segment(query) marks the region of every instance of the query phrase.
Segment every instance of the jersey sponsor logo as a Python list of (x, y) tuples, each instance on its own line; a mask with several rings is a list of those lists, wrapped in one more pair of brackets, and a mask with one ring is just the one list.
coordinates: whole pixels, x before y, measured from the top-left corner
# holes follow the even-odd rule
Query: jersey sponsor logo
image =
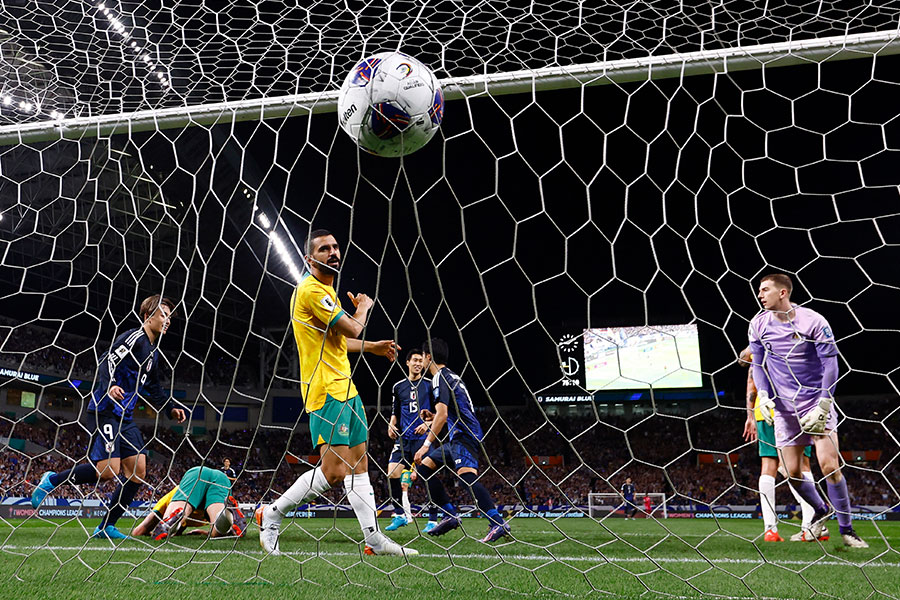
[(331, 311), (335, 311), (335, 304), (331, 297), (326, 295), (321, 298), (321, 303), (327, 310)]
[(831, 327), (826, 326), (822, 329), (824, 337), (828, 338), (832, 338), (833, 334), (830, 328)]

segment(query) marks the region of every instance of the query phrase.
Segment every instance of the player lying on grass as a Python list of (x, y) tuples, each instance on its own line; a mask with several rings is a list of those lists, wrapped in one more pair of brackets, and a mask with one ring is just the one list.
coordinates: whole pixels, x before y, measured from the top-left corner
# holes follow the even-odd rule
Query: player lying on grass
[(207, 467), (193, 467), (186, 472), (177, 486), (159, 500), (150, 513), (132, 532), (133, 536), (151, 535), (155, 539), (160, 540), (172, 535), (179, 535), (185, 532), (186, 527), (191, 526), (199, 527), (209, 523), (213, 524), (211, 530), (196, 530), (188, 533), (207, 535), (212, 537), (235, 536), (241, 537), (246, 529), (246, 520), (234, 500), (230, 495), (231, 482), (227, 475), (220, 470)]
[[(791, 303), (792, 280), (787, 275), (778, 273), (764, 276), (760, 281), (758, 297), (764, 310), (751, 321), (749, 329), (750, 350), (753, 357), (753, 379), (758, 389), (759, 405), (765, 420), (774, 424), (776, 443), (782, 462), (798, 494), (816, 509), (809, 530), (811, 539), (819, 538), (828, 518), (836, 511), (840, 533), (845, 545), (858, 548), (869, 547), (853, 530), (850, 500), (846, 480), (841, 471), (837, 426), (838, 420), (833, 398), (839, 369), (837, 348), (832, 330), (824, 317), (813, 310)], [(834, 511), (821, 499), (813, 482), (803, 478), (802, 463), (803, 447), (814, 443), (819, 465), (827, 480), (828, 495)]]
[(33, 492), (30, 504), (36, 509), (54, 489), (62, 483), (95, 485), (101, 480), (110, 480), (121, 477), (108, 512), (92, 534), (94, 538), (117, 539), (128, 538), (114, 526), (134, 499), (146, 476), (146, 450), (141, 431), (133, 421), (134, 407), (145, 398), (159, 402), (159, 411), (182, 423), (185, 419), (185, 410), (169, 399), (159, 382), (158, 376), (160, 357), (158, 347), (163, 335), (168, 329), (174, 309), (173, 302), (156, 294), (145, 299), (139, 309), (142, 326), (120, 334), (99, 361), (97, 376), (86, 412), (86, 428), (93, 432), (88, 449), (89, 462), (59, 473), (45, 472)]
[[(169, 524), (160, 529), (160, 524), (164, 522), (167, 509), (179, 488), (175, 486), (168, 493), (161, 497), (141, 523), (132, 530), (131, 535), (135, 537), (146, 536), (151, 536), (155, 537), (163, 533), (168, 533)], [(232, 521), (231, 531), (227, 534), (242, 537), (246, 531), (248, 523), (236, 500), (233, 496), (227, 496), (226, 501), (226, 510), (231, 511)], [(181, 530), (188, 535), (210, 535), (210, 530), (201, 528), (208, 526), (210, 521), (206, 520), (207, 515), (192, 510), (192, 515), (185, 520)], [(194, 527), (198, 528), (191, 531), (183, 531), (187, 527)]]
[[(481, 541), (492, 542), (510, 534), (510, 527), (503, 519), (488, 491), (478, 480), (479, 452), (483, 438), (483, 432), (475, 414), (470, 394), (461, 379), (446, 366), (450, 354), (445, 340), (434, 338), (423, 344), (425, 355), (425, 367), (433, 376), (432, 387), (433, 391), (432, 402), (434, 413), (424, 410), (422, 416), (424, 421), (430, 420), (431, 424), (426, 440), (414, 457), (420, 475), (426, 480), (431, 500), (445, 511), (445, 517), (428, 534), (437, 537), (461, 525), (456, 509), (436, 472), (440, 465), (445, 465), (456, 473), (460, 480), (468, 487), (478, 507), (490, 522), (488, 533)], [(449, 432), (449, 443), (439, 447), (431, 447), (447, 424)]]
[[(745, 441), (758, 440), (758, 452), (761, 462), (761, 473), (759, 479), (760, 506), (764, 524), (764, 542), (777, 542), (784, 541), (777, 529), (776, 497), (775, 493), (776, 477), (779, 472), (786, 476), (786, 472), (780, 462), (775, 444), (775, 427), (766, 421), (759, 407), (759, 400), (754, 382), (752, 369), (748, 369), (748, 374), (746, 387), (747, 415), (743, 435)], [(790, 541), (815, 541), (810, 535), (809, 530), (815, 509), (798, 494), (794, 487), (788, 486), (801, 508), (802, 516), (801, 530), (790, 537)], [(811, 446), (807, 445), (804, 449), (801, 468), (803, 478), (814, 482), (810, 464)], [(741, 354), (737, 364), (743, 367), (749, 367), (753, 361), (753, 357), (748, 346)], [(823, 527), (819, 540), (826, 541), (830, 537), (827, 528)]]

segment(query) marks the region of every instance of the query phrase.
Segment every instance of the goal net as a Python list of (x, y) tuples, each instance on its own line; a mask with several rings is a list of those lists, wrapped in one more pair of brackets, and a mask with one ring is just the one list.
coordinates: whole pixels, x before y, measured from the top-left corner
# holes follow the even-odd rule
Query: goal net
[[(311, 2), (232, 2), (220, 9), (205, 1), (0, 1), (0, 554), (0, 583), (78, 595), (85, 580), (136, 594), (154, 583), (265, 583), (358, 588), (364, 593), (537, 593), (746, 597), (897, 597), (898, 385), (900, 216), (899, 9), (891, 4), (723, 2)], [(427, 522), (449, 514), (419, 478), (408, 491), (414, 522), (386, 534), (421, 553), (408, 559), (365, 555), (362, 534), (343, 484), (296, 508), (281, 527), (281, 557), (262, 553), (252, 509), (272, 502), (318, 462), (300, 392), (303, 380), (291, 325), (290, 299), (304, 272), (305, 239), (316, 228), (332, 230), (343, 251), (336, 295), (349, 308), (348, 291), (375, 299), (364, 340), (395, 340), (402, 348), (395, 363), (371, 353), (350, 354), (353, 378), (368, 415), (368, 470), (384, 530), (395, 510), (388, 475), (393, 384), (407, 377), (406, 353), (434, 335), (449, 342), (448, 366), (465, 382), (484, 436), (477, 453), (478, 481), (511, 527), (511, 535), (484, 544), (487, 525), (466, 483), (447, 467), (436, 473), (459, 512), (461, 526), (437, 538), (424, 532)], [(747, 372), (735, 364), (757, 312), (759, 277), (775, 271), (793, 277), (793, 301), (822, 313), (832, 328), (840, 357), (836, 400), (842, 472), (849, 489), (855, 529), (870, 547), (844, 550), (835, 521), (829, 542), (768, 544), (759, 515), (760, 458), (745, 398)], [(158, 344), (161, 388), (188, 413), (180, 424), (153, 398), (136, 402), (133, 420), (147, 472), (116, 527), (130, 534), (193, 466), (221, 470), (234, 479), (229, 492), (250, 524), (244, 536), (101, 540), (89, 537), (115, 502), (118, 480), (58, 485), (35, 510), (30, 501), (44, 474), (87, 466), (99, 426), (87, 408), (117, 337), (142, 326), (141, 301), (158, 293), (173, 300), (176, 316)], [(361, 58), (387, 50), (406, 51), (434, 69), (448, 101), (440, 131), (424, 149), (399, 160), (361, 153), (338, 126), (335, 109), (339, 84)], [(606, 517), (627, 478), (652, 499), (652, 513), (634, 523)], [(774, 488), (781, 536), (799, 532), (800, 512), (781, 477)], [(824, 498), (829, 486), (813, 454), (812, 474)]]
[(635, 494), (635, 499), (631, 501), (626, 500), (621, 494), (613, 493), (589, 493), (588, 498), (588, 509), (590, 518), (602, 518), (608, 516), (621, 516), (634, 519), (637, 515), (648, 518), (656, 517), (668, 518), (665, 494), (654, 492), (640, 492)]

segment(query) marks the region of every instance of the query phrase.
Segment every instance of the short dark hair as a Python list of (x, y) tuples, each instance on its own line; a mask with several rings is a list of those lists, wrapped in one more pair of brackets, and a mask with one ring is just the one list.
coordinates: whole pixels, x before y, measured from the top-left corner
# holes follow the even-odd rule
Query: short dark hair
[(307, 242), (306, 254), (310, 254), (314, 251), (313, 245), (313, 241), (318, 238), (326, 236), (333, 235), (329, 230), (323, 229), (315, 229), (310, 232)]
[(791, 278), (787, 275), (782, 273), (773, 273), (763, 276), (760, 280), (760, 284), (764, 281), (769, 280), (776, 284), (777, 286), (787, 290), (789, 297), (793, 286)]
[(423, 351), (419, 348), (413, 348), (407, 352), (405, 361), (406, 359), (407, 363), (414, 355), (424, 355)]
[(175, 303), (168, 298), (162, 297), (158, 294), (155, 294), (144, 299), (139, 308), (139, 316), (144, 321), (155, 313), (156, 310), (161, 306), (167, 306), (170, 310), (170, 316), (175, 314)]
[(432, 361), (437, 364), (447, 364), (449, 357), (449, 349), (447, 343), (443, 340), (437, 337), (433, 337), (422, 344), (425, 353), (432, 355)]

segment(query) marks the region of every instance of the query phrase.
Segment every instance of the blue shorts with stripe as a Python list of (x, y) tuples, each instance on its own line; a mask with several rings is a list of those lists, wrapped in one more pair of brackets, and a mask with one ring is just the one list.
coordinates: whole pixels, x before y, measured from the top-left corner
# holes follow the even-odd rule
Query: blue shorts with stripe
[(143, 436), (138, 426), (132, 422), (123, 422), (120, 417), (100, 415), (88, 412), (88, 427), (96, 426), (91, 439), (88, 457), (91, 462), (95, 463), (113, 458), (124, 458), (147, 453), (144, 444)]
[(467, 439), (457, 439), (439, 447), (434, 447), (425, 455), (438, 465), (443, 464), (456, 471), (461, 468), (468, 467), (478, 470), (479, 462), (478, 458), (479, 454), (477, 442)]

